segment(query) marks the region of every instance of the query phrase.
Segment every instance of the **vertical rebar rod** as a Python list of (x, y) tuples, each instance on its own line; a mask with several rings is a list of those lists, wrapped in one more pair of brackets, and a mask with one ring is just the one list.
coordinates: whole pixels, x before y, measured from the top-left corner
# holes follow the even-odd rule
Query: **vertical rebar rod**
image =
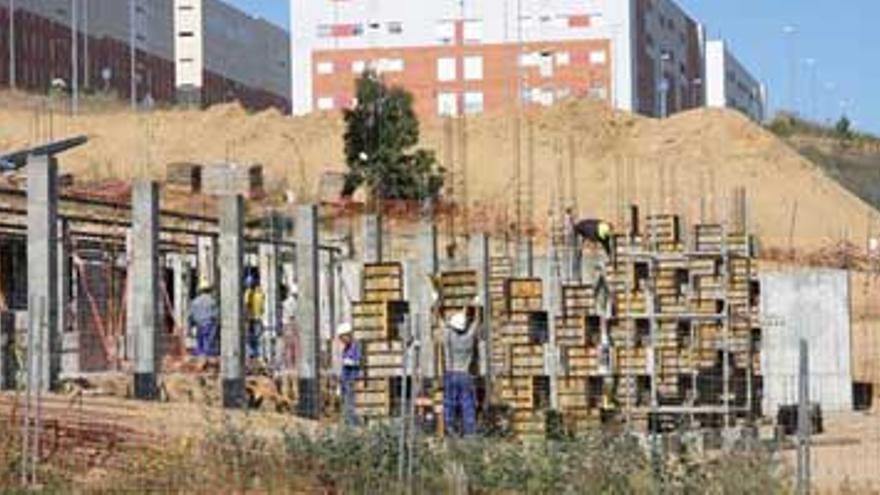
[(799, 495), (808, 495), (810, 491), (810, 439), (812, 424), (810, 416), (809, 393), (809, 349), (807, 340), (803, 337), (799, 343), (799, 371), (798, 394), (798, 453), (797, 476), (797, 490)]

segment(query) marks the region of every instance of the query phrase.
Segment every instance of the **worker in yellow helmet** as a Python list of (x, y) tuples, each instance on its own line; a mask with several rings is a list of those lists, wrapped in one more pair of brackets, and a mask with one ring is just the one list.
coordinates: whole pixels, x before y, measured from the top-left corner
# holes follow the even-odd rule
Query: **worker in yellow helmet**
[(613, 231), (611, 226), (608, 222), (598, 219), (587, 219), (577, 222), (573, 227), (575, 232), (585, 241), (593, 242), (601, 245), (610, 259), (612, 255), (612, 249)]

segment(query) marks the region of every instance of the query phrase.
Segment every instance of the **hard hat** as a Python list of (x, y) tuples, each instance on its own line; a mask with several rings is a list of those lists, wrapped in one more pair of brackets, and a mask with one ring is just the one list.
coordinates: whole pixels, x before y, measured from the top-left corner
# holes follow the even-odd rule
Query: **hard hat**
[(209, 281), (205, 280), (204, 280), (199, 283), (198, 291), (203, 292), (208, 292), (212, 290), (212, 286)]
[(298, 296), (299, 294), (298, 284), (294, 283), (290, 286), (289, 293), (290, 294), (294, 296)]
[(608, 238), (611, 233), (611, 226), (606, 222), (600, 222), (598, 226), (598, 234), (599, 238), (604, 239)]
[(345, 322), (338, 325), (337, 330), (337, 336), (351, 335), (353, 330), (351, 324), (347, 322)]
[(465, 312), (458, 312), (451, 317), (449, 321), (449, 325), (454, 329), (460, 331), (464, 330), (466, 328), (467, 318)]

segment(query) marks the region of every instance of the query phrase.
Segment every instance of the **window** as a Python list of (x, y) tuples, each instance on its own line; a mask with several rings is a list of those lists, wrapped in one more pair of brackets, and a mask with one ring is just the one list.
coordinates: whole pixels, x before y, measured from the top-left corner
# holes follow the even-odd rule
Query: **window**
[(453, 116), (457, 115), (457, 98), (455, 93), (439, 93), (437, 97), (437, 111), (439, 116)]
[(484, 112), (484, 97), (482, 92), (466, 92), (464, 95), (464, 110), (466, 114), (478, 114)]
[(541, 52), (539, 60), (539, 69), (541, 77), (552, 77), (554, 72), (554, 55), (550, 52)]
[(464, 58), (464, 79), (469, 81), (476, 80), (483, 80), (483, 56), (469, 56)]
[(463, 27), (464, 43), (480, 43), (483, 38), (483, 20), (465, 20)]
[(379, 72), (401, 72), (404, 70), (405, 64), (403, 59), (383, 59), (379, 61), (378, 68)]
[(456, 60), (455, 58), (439, 58), (437, 61), (437, 79), (440, 81), (453, 81), (457, 79)]
[(391, 34), (402, 34), (403, 30), (402, 22), (397, 21), (393, 21), (388, 23), (388, 32)]
[(194, 37), (194, 32), (192, 31), (181, 31), (179, 34), (180, 37), (187, 38)]
[(455, 23), (452, 21), (441, 21), (436, 24), (435, 29), (435, 34), (437, 39), (441, 42), (446, 44), (450, 43), (454, 40), (455, 36)]
[(317, 106), (319, 110), (332, 110), (335, 105), (335, 99), (332, 97), (320, 97), (317, 102)]
[(558, 52), (555, 54), (556, 62), (556, 66), (566, 66), (570, 64), (570, 56), (569, 52)]
[(326, 61), (317, 63), (317, 73), (322, 75), (331, 74), (334, 72), (334, 66), (333, 62), (329, 61)]
[(366, 63), (362, 60), (358, 60), (353, 62), (352, 62), (351, 66), (352, 70), (353, 73), (357, 74), (361, 74), (365, 71), (366, 67)]
[(532, 53), (527, 53), (520, 55), (520, 65), (523, 67), (535, 67), (540, 65), (540, 53), (536, 52)]
[(590, 63), (597, 65), (602, 65), (606, 63), (606, 52), (603, 50), (595, 50), (590, 53)]

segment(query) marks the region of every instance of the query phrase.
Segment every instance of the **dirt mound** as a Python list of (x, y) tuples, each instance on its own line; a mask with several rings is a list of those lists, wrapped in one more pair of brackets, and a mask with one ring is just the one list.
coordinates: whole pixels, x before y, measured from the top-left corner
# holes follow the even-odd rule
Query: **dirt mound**
[[(521, 175), (524, 185), (533, 174), (534, 223), (544, 225), (550, 208), (570, 201), (573, 193), (580, 213), (620, 220), (625, 204), (635, 201), (648, 210), (680, 211), (690, 220), (721, 220), (729, 211), (727, 198), (734, 187), (748, 188), (750, 226), (767, 246), (815, 249), (845, 240), (863, 247), (877, 212), (851, 194), (778, 139), (736, 112), (704, 109), (683, 113), (662, 121), (617, 112), (595, 102), (571, 101), (521, 117)], [(63, 156), (62, 168), (88, 179), (147, 175), (162, 179), (165, 163), (180, 161), (210, 162), (228, 160), (263, 163), (270, 191), (293, 190), (301, 199), (314, 197), (319, 176), (326, 170), (342, 170), (342, 121), (338, 114), (288, 118), (273, 110), (251, 115), (236, 105), (220, 105), (205, 111), (163, 110), (137, 115), (121, 109), (105, 109), (73, 118), (59, 111), (50, 119), (23, 104), (0, 109), (0, 149), (11, 149), (50, 137), (86, 133), (92, 138), (89, 145)], [(468, 118), (465, 132), (436, 120), (423, 123), (423, 144), (436, 150), (441, 161), (467, 150), (467, 189), (475, 214), (492, 212), (493, 221), (514, 216), (515, 115), (507, 114)], [(461, 192), (461, 174), (456, 189)]]

